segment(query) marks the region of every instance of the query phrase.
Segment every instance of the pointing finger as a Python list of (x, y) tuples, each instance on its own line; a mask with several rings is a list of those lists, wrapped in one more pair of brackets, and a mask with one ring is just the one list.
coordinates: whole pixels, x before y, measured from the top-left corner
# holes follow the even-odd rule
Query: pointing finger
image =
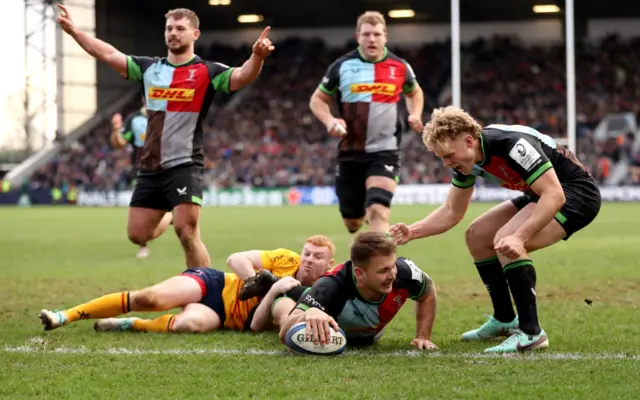
[(259, 40), (266, 38), (270, 31), (270, 26), (267, 26), (260, 35)]

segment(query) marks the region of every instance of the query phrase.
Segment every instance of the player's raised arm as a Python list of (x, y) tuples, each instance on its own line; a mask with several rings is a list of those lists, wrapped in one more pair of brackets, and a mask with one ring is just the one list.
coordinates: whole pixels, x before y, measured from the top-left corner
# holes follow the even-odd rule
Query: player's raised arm
[(226, 264), (240, 279), (244, 281), (255, 275), (255, 271), (262, 268), (262, 264), (261, 251), (257, 250), (251, 250), (249, 251), (239, 252), (231, 254), (227, 259)]
[(230, 91), (235, 91), (252, 82), (257, 78), (261, 71), (265, 59), (275, 48), (268, 37), (271, 28), (267, 26), (252, 47), (252, 54), (248, 60), (240, 67), (233, 70), (231, 74), (229, 85)]
[(56, 4), (62, 12), (56, 17), (56, 22), (61, 25), (62, 29), (68, 34), (89, 54), (98, 60), (106, 63), (112, 68), (123, 76), (127, 78), (127, 57), (111, 45), (99, 39), (92, 37), (77, 29), (66, 7), (61, 4)]
[(452, 185), (449, 191), (447, 198), (443, 204), (423, 219), (408, 226), (402, 223), (396, 224), (390, 227), (390, 233), (397, 245), (405, 244), (412, 240), (437, 235), (445, 232), (451, 229), (461, 221), (465, 215), (472, 198), (474, 187), (462, 188)]

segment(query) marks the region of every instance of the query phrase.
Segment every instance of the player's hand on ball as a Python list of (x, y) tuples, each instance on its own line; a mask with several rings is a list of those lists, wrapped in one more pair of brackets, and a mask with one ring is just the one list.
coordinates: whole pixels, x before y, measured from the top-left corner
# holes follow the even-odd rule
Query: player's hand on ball
[(345, 136), (347, 132), (346, 127), (347, 129), (346, 123), (343, 119), (333, 118), (328, 123), (326, 127), (329, 134), (335, 137), (340, 137)]
[(437, 346), (427, 339), (419, 337), (416, 338), (411, 341), (411, 346), (419, 350), (430, 350), (437, 349)]
[(270, 27), (268, 25), (264, 30), (256, 42), (253, 44), (252, 51), (255, 55), (262, 59), (266, 58), (275, 48), (270, 40), (267, 36), (270, 31)]
[(420, 115), (409, 115), (408, 120), (409, 125), (412, 130), (417, 133), (421, 133), (424, 128), (422, 120)]
[(495, 244), (494, 249), (496, 252), (506, 258), (513, 260), (517, 259), (525, 253), (523, 240), (515, 235), (511, 235), (501, 239)]
[(65, 32), (72, 35), (75, 29), (75, 26), (67, 9), (64, 5), (58, 3), (57, 6), (62, 12), (56, 17), (56, 23), (60, 24), (62, 28)]
[(330, 316), (323, 311), (317, 308), (310, 308), (305, 314), (306, 330), (312, 332), (313, 341), (314, 343), (323, 345), (329, 343), (331, 337), (330, 326), (337, 332), (339, 329), (337, 322)]
[(272, 287), (272, 290), (278, 293), (283, 294), (296, 287), (302, 284), (297, 280), (290, 276), (286, 276), (277, 281)]
[(391, 226), (389, 230), (392, 239), (396, 245), (403, 245), (407, 243), (411, 240), (410, 229), (406, 224), (402, 223), (398, 223)]

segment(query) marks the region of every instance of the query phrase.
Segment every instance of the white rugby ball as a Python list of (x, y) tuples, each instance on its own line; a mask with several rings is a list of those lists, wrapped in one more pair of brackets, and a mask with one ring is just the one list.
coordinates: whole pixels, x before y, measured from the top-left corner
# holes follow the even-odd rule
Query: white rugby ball
[(301, 322), (292, 326), (288, 331), (286, 337), (286, 345), (293, 351), (300, 354), (305, 354), (327, 356), (331, 356), (341, 354), (345, 350), (347, 342), (345, 332), (341, 329), (337, 332), (332, 328), (330, 328), (330, 335), (331, 335), (329, 343), (325, 345), (315, 344), (310, 334), (308, 339), (307, 336), (306, 322)]

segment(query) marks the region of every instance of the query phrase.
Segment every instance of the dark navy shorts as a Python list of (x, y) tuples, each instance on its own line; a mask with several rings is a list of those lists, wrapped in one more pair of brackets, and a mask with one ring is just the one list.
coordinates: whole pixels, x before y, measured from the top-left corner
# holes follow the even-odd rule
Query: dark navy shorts
[(210, 268), (192, 268), (184, 271), (181, 276), (191, 277), (199, 283), (202, 291), (202, 298), (199, 303), (207, 306), (217, 313), (220, 318), (222, 326), (224, 324), (226, 316), (222, 296), (222, 292), (225, 285), (225, 278), (223, 272)]

